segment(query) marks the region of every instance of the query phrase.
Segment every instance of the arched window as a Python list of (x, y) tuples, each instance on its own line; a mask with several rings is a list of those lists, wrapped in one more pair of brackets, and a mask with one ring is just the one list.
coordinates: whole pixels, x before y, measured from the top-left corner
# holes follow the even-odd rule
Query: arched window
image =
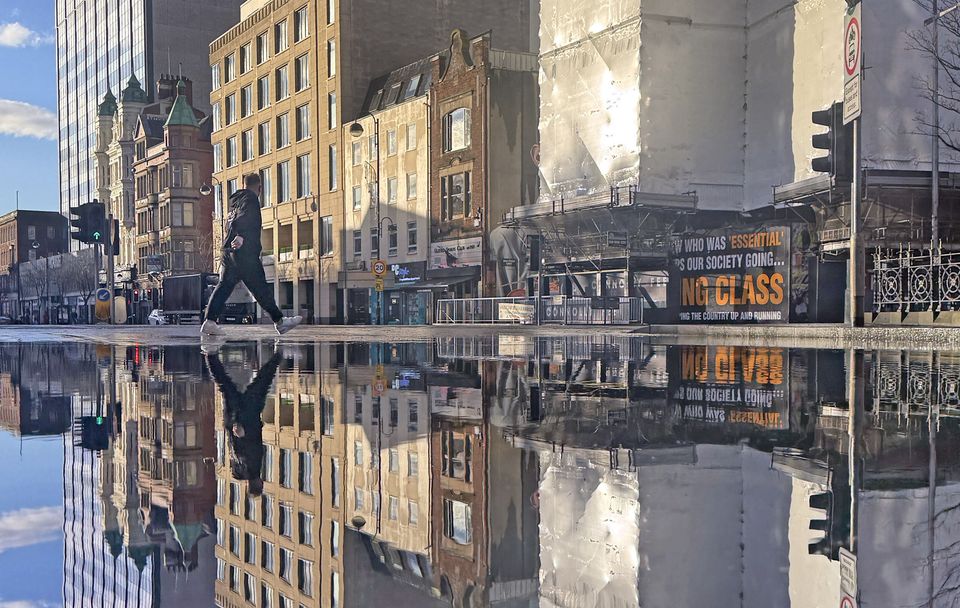
[(443, 118), (443, 151), (447, 152), (464, 149), (469, 147), (471, 143), (471, 121), (470, 110), (467, 108), (458, 108), (446, 114)]

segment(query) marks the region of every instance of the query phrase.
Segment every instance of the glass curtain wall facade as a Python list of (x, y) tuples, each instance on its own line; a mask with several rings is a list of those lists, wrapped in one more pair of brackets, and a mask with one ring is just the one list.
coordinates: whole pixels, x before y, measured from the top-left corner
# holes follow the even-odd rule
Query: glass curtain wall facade
[(62, 213), (68, 213), (69, 208), (92, 200), (95, 196), (94, 160), (92, 152), (95, 142), (93, 120), (99, 103), (110, 88), (116, 94), (132, 74), (137, 76), (146, 91), (151, 91), (153, 82), (149, 16), (153, 0), (56, 0), (56, 16), (60, 176), (60, 207)]

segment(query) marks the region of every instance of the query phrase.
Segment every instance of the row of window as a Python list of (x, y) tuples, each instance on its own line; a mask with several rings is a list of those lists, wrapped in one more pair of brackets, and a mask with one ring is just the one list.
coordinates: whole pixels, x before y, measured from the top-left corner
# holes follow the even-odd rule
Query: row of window
[[(419, 519), (419, 507), (418, 503), (412, 500), (407, 500), (407, 512), (406, 523), (410, 526), (417, 527)], [(388, 518), (392, 521), (399, 521), (399, 498), (395, 496), (388, 496)], [(354, 511), (363, 511), (365, 508), (365, 500), (366, 492), (360, 487), (354, 489)], [(380, 496), (378, 492), (372, 490), (371, 495), (371, 509), (375, 517), (379, 516), (380, 510)]]
[[(214, 103), (212, 109), (213, 130), (217, 131), (224, 127), (235, 123), (239, 119), (247, 118), (254, 113), (254, 85), (250, 84), (241, 88), (238, 93), (233, 93), (224, 97), (222, 109), (219, 102)], [(256, 112), (268, 109), (272, 101), (280, 102), (290, 97), (289, 80), (289, 65), (283, 65), (274, 71), (274, 91), (271, 97), (271, 80), (269, 76), (260, 77), (256, 83)], [(309, 87), (309, 55), (304, 55), (297, 58), (294, 63), (294, 92), (300, 92)], [(328, 128), (333, 129), (338, 125), (336, 93), (329, 93), (328, 98)]]
[[(274, 572), (274, 544), (266, 541), (259, 543), (258, 537), (251, 533), (245, 533), (245, 543), (241, 542), (241, 531), (237, 526), (229, 525), (229, 552), (249, 564), (257, 564), (258, 544), (260, 549), (260, 565), (269, 572)], [(303, 546), (314, 547), (314, 514), (300, 510), (297, 514), (297, 543)], [(281, 536), (293, 540), (293, 508), (289, 503), (280, 502), (279, 527), (278, 532)], [(334, 526), (331, 531), (331, 556), (336, 557), (339, 553), (339, 526)], [(266, 514), (268, 508), (272, 510), (273, 496), (263, 495), (260, 502), (264, 505), (264, 518), (270, 517), (270, 526), (272, 530), (272, 513)], [(218, 543), (222, 545), (222, 528), (218, 528)], [(251, 521), (256, 521), (256, 517), (247, 517)], [(249, 497), (248, 502), (253, 503), (253, 498)]]
[[(387, 227), (388, 247), (388, 257), (396, 257), (399, 253), (399, 229), (394, 223)], [(415, 254), (418, 249), (418, 226), (416, 221), (408, 221), (407, 226), (407, 254)], [(352, 235), (353, 241), (353, 257), (360, 260), (363, 256), (363, 234), (361, 230), (354, 230)], [(380, 257), (380, 252), (377, 228), (370, 228), (370, 249), (372, 257)]]
[[(244, 494), (237, 482), (230, 482), (229, 497), (225, 496), (225, 486), (222, 480), (218, 480), (217, 493), (217, 503), (223, 506), (229, 498), (229, 512), (234, 515), (242, 515), (249, 521), (259, 521), (265, 528), (274, 529), (274, 498), (265, 492), (259, 499), (259, 513), (257, 509), (257, 498), (250, 494)], [(313, 454), (299, 452), (300, 473), (297, 478), (299, 491), (308, 495), (313, 495)], [(282, 488), (292, 488), (292, 463), (291, 450), (281, 449), (279, 467), (279, 477)], [(331, 458), (331, 506), (339, 508), (340, 480), (340, 463), (338, 458)], [(287, 503), (281, 503), (278, 533), (286, 537), (292, 537), (292, 506)], [(263, 462), (262, 477), (265, 482), (274, 482), (274, 447), (267, 444)]]
[[(410, 123), (403, 127), (405, 134), (405, 147), (406, 151), (411, 151), (416, 149), (417, 145), (417, 127), (416, 123)], [(387, 153), (389, 157), (398, 153), (398, 129), (389, 129), (387, 132)], [(362, 151), (363, 146), (361, 141), (354, 141), (352, 144), (351, 155), (352, 166), (359, 166), (363, 162)], [(368, 136), (367, 155), (367, 160), (373, 160), (378, 143), (375, 135)]]
[[(407, 466), (406, 473), (408, 477), (417, 477), (419, 474), (418, 458), (419, 456), (417, 452), (412, 450), (407, 452)], [(392, 448), (388, 450), (388, 462), (389, 472), (396, 473), (400, 473), (400, 454), (398, 448)], [(354, 446), (354, 464), (357, 466), (363, 466), (364, 449), (362, 441), (355, 441)], [(379, 467), (379, 453), (373, 450), (370, 455), (371, 459), (371, 467)]]
[[(281, 608), (295, 608), (298, 604), (282, 593), (276, 592), (265, 582), (261, 582), (259, 588), (259, 601), (257, 596), (258, 580), (252, 573), (242, 571), (237, 565), (229, 565), (229, 580), (227, 580), (226, 564), (223, 559), (217, 558), (217, 579), (222, 582), (227, 582), (231, 591), (242, 596), (245, 601), (251, 605), (258, 605), (262, 608), (273, 608), (276, 604)], [(293, 568), (296, 567), (296, 588), (303, 596), (312, 597), (320, 591), (314, 589), (313, 574), (313, 562), (302, 558), (295, 558), (290, 550), (280, 549), (280, 561), (281, 577), (285, 581), (293, 585)], [(332, 571), (329, 594), (331, 608), (340, 608), (339, 572)]]
[[(236, 166), (240, 162), (248, 162), (258, 156), (262, 156), (271, 152), (274, 144), (278, 150), (288, 147), (291, 143), (290, 136), (290, 117), (288, 112), (276, 117), (276, 123), (275, 140), (271, 136), (271, 122), (260, 123), (256, 129), (256, 138), (253, 129), (244, 130), (239, 136), (239, 158), (238, 154), (238, 135), (227, 138), (223, 144), (217, 143), (213, 145), (214, 159), (214, 172), (221, 172), (225, 166), (230, 167)], [(297, 108), (294, 113), (294, 131), (295, 141), (299, 142), (308, 139), (311, 133), (310, 124), (310, 108), (308, 103)], [(226, 154), (224, 158), (224, 145)]]
[[(248, 43), (239, 48), (239, 74), (244, 74), (253, 69), (255, 59), (257, 65), (261, 65), (269, 59), (271, 51), (270, 38), (270, 30), (265, 30), (257, 36), (255, 43)], [(232, 53), (224, 58), (222, 65), (218, 63), (211, 66), (212, 90), (220, 89), (221, 82), (230, 83), (237, 77), (237, 55)], [(299, 43), (310, 36), (308, 6), (304, 6), (293, 13), (293, 43)], [(272, 50), (274, 55), (279, 55), (289, 48), (288, 20), (285, 19), (274, 24)], [(335, 49), (329, 53), (333, 41), (329, 40), (328, 45), (328, 72), (330, 76), (335, 75)], [(327, 0), (327, 25), (334, 24), (335, 10), (334, 0)]]
[(152, 168), (138, 175), (135, 180), (135, 195), (138, 199), (142, 199), (151, 194), (155, 194), (168, 188), (186, 188), (190, 189), (195, 187), (194, 168), (191, 163), (171, 163), (157, 168)]
[[(170, 227), (191, 227), (195, 226), (194, 203), (173, 201), (162, 205), (158, 209), (154, 207), (143, 209), (137, 213), (137, 235), (144, 235)], [(159, 210), (159, 218), (157, 212)]]
[[(285, 203), (294, 199), (291, 190), (291, 172), (290, 161), (286, 160), (278, 163), (273, 167), (265, 167), (259, 170), (262, 184), (262, 190), (261, 201), (264, 207)], [(296, 187), (295, 198), (299, 199), (308, 197), (313, 194), (311, 177), (311, 159), (310, 154), (305, 154), (296, 157), (294, 166), (295, 174), (293, 183)], [(335, 191), (338, 186), (336, 168), (336, 145), (330, 145), (328, 151), (328, 181), (327, 186), (330, 191)], [(238, 179), (231, 179), (226, 181), (228, 197), (238, 190), (239, 184)], [(227, 141), (227, 156), (229, 161), (231, 155), (236, 155), (236, 148), (235, 137)], [(219, 203), (222, 199), (221, 188), (215, 187), (215, 200)], [(247, 146), (246, 138), (242, 138), (242, 148)]]
[[(405, 200), (416, 200), (418, 191), (418, 177), (416, 173), (407, 173), (405, 177)], [(385, 202), (388, 204), (396, 204), (399, 196), (399, 184), (398, 177), (388, 177), (386, 181), (387, 189), (387, 194)], [(354, 211), (360, 211), (362, 207), (363, 191), (363, 187), (358, 185), (352, 187), (352, 205)], [(371, 205), (375, 205), (379, 193), (377, 184), (370, 184), (370, 201)]]

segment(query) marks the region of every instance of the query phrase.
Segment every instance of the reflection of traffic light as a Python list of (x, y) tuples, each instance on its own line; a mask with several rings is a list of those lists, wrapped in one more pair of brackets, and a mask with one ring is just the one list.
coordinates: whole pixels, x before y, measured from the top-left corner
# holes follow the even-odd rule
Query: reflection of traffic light
[(108, 449), (111, 435), (111, 425), (108, 417), (100, 416), (84, 416), (79, 418), (77, 422), (79, 426), (80, 436), (78, 446), (88, 450), (97, 451), (103, 451)]
[(850, 531), (850, 498), (849, 491), (828, 491), (812, 494), (809, 498), (809, 505), (811, 509), (817, 512), (817, 517), (811, 517), (809, 529), (823, 532), (823, 537), (816, 541), (808, 544), (808, 551), (810, 555), (817, 554), (823, 555), (834, 561), (838, 561), (840, 548), (848, 543)]
[(529, 409), (527, 413), (527, 422), (539, 422), (544, 419), (544, 415), (541, 391), (539, 386), (530, 386), (530, 398)]

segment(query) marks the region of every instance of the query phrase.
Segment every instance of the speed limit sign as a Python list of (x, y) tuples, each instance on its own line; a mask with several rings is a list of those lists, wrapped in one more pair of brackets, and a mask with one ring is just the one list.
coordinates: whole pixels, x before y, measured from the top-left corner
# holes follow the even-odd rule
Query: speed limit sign
[(377, 260), (372, 263), (372, 272), (375, 276), (380, 278), (384, 277), (387, 271), (387, 265), (385, 261), (381, 260)]

